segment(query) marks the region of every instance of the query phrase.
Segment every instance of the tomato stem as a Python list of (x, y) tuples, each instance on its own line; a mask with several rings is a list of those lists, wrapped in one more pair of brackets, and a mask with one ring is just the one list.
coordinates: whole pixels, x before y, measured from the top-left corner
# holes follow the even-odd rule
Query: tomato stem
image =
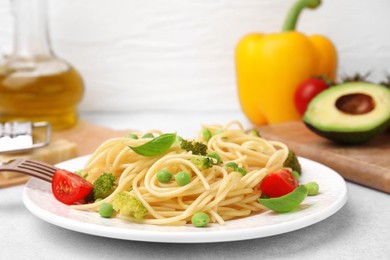
[(314, 9), (318, 7), (321, 4), (321, 0), (298, 0), (291, 8), (288, 13), (282, 28), (282, 32), (292, 31), (295, 30), (298, 19), (300, 14), (303, 9), (307, 8)]

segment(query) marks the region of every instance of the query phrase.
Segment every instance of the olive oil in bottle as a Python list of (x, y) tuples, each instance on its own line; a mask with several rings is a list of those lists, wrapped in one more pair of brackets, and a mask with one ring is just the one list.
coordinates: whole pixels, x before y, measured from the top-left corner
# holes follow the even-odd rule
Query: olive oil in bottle
[(84, 88), (81, 77), (76, 69), (66, 62), (56, 57), (51, 49), (47, 29), (47, 12), (46, 0), (13, 0), (15, 16), (15, 25), (14, 46), (12, 54), (6, 59), (0, 71), (0, 122), (11, 121), (48, 121), (54, 129), (61, 129), (71, 127), (77, 123), (77, 107), (82, 97)]

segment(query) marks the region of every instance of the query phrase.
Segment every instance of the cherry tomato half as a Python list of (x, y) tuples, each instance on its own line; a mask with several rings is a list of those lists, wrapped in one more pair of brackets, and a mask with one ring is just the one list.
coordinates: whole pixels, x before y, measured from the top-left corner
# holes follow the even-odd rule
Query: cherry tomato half
[(290, 171), (285, 169), (282, 169), (271, 173), (266, 177), (264, 178), (259, 187), (262, 193), (272, 198), (276, 197), (280, 197), (285, 195), (291, 192), (300, 185), (298, 184), (296, 179)]
[(57, 169), (53, 176), (52, 183), (52, 190), (53, 194), (57, 200), (65, 204), (69, 205), (81, 200), (87, 196), (93, 189), (93, 185), (78, 175), (63, 169)]
[(298, 87), (295, 93), (294, 100), (297, 111), (302, 115), (304, 114), (310, 101), (318, 94), (329, 87), (329, 86), (326, 80), (321, 78), (310, 78), (301, 83)]

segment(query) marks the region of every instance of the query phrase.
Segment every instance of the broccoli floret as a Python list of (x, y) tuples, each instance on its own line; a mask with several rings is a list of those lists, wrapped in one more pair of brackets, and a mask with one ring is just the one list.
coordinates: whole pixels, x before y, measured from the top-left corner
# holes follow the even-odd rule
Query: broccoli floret
[(146, 208), (138, 199), (131, 195), (125, 192), (119, 192), (119, 193), (115, 195), (113, 200), (112, 201), (113, 208), (121, 214), (121, 215), (133, 217), (137, 219), (141, 219), (145, 216), (148, 211)]
[(95, 200), (99, 198), (103, 199), (107, 197), (115, 190), (115, 185), (116, 177), (114, 176), (110, 173), (103, 173), (93, 184), (93, 196)]
[(288, 156), (287, 157), (285, 161), (283, 166), (286, 167), (290, 168), (294, 171), (295, 171), (300, 174), (301, 174), (301, 166), (296, 155), (293, 151), (289, 150)]
[(205, 156), (207, 153), (207, 146), (204, 144), (200, 142), (194, 141), (195, 140), (188, 141), (184, 139), (183, 139), (180, 144), (181, 148), (187, 151), (192, 151), (192, 154), (197, 155), (201, 155)]
[(193, 156), (195, 157), (191, 157), (190, 161), (196, 165), (200, 170), (203, 170), (211, 168), (214, 164), (214, 162), (212, 158), (208, 157), (198, 156)]
[(247, 130), (247, 134), (251, 136), (260, 137), (261, 137), (261, 136), (258, 130), (256, 129), (252, 129), (248, 131)]

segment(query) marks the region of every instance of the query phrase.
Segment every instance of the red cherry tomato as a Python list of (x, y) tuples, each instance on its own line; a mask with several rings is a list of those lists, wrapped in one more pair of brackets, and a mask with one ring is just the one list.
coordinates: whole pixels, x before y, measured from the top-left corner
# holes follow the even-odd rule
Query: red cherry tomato
[(295, 93), (294, 99), (295, 105), (299, 113), (302, 115), (304, 114), (310, 101), (318, 94), (328, 88), (329, 86), (326, 80), (321, 78), (310, 78), (301, 83), (298, 87)]
[(53, 194), (57, 200), (65, 204), (69, 205), (81, 200), (87, 196), (93, 189), (93, 185), (78, 175), (68, 171), (61, 169), (57, 169), (53, 176), (52, 183), (52, 190)]
[(262, 192), (262, 194), (264, 194), (272, 198), (276, 197), (280, 197), (285, 195), (293, 191), (299, 185), (296, 179), (289, 170), (283, 169), (270, 173), (267, 177), (264, 178), (259, 187)]

